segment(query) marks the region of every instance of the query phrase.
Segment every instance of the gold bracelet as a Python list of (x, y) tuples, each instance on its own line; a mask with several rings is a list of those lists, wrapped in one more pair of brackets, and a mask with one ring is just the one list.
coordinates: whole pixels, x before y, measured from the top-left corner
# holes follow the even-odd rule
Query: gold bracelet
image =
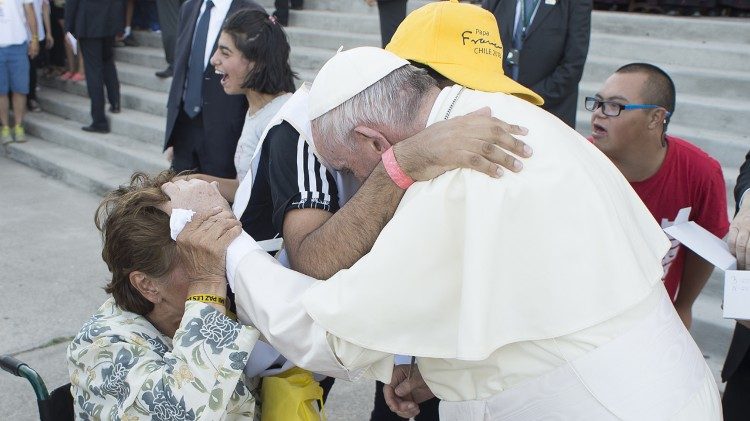
[(217, 304), (225, 307), (225, 298), (217, 295), (209, 294), (196, 294), (187, 297), (187, 301), (196, 301), (205, 303), (210, 304)]

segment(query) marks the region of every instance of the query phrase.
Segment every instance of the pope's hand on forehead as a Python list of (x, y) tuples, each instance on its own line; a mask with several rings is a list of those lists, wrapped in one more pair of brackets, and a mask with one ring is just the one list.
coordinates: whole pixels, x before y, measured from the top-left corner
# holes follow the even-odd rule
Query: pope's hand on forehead
[(225, 210), (230, 210), (229, 205), (220, 193), (216, 182), (206, 183), (208, 182), (195, 178), (188, 180), (178, 180), (174, 182), (167, 183), (162, 186), (164, 193), (170, 198), (171, 208), (184, 209), (192, 210), (199, 213), (208, 211), (214, 208), (219, 207)]

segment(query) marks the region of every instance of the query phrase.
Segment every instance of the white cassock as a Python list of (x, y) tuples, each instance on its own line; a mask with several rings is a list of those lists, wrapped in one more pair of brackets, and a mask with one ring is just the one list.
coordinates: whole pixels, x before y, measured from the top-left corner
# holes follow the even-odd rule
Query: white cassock
[(428, 124), (490, 106), (495, 117), (530, 128), (525, 140), (535, 151), (520, 174), (507, 172), (499, 181), (470, 170), (453, 170), (429, 182), (415, 183), (405, 194), (395, 214), (379, 236), (371, 251), (353, 266), (322, 282), (282, 267), (245, 234), (231, 245), (227, 254), (228, 278), (236, 295), (239, 320), (255, 325), (272, 345), (294, 363), (312, 371), (346, 379), (363, 375), (389, 383), (394, 354), (415, 355), (426, 383), (441, 400), (440, 420), (721, 420), (718, 389), (700, 351), (680, 321), (663, 287), (661, 261), (670, 243), (622, 175), (606, 157), (580, 135), (547, 112), (513, 96), (478, 92), (456, 86), (444, 89), (434, 104)]

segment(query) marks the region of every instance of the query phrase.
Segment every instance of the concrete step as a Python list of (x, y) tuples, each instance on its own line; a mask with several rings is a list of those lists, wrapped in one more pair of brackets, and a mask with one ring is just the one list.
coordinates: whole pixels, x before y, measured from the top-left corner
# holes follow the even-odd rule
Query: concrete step
[(750, 43), (750, 23), (747, 19), (721, 18), (666, 17), (662, 15), (655, 15), (636, 13), (594, 11), (592, 15), (592, 33), (605, 33), (614, 35), (647, 37), (657, 39), (687, 39), (697, 42), (715, 42)]
[(132, 32), (133, 37), (139, 44), (139, 46), (142, 46), (154, 48), (163, 48), (161, 33), (143, 30), (137, 30)]
[(381, 47), (381, 39), (379, 34), (366, 34), (360, 33), (340, 32), (329, 29), (323, 29), (300, 27), (289, 27), (286, 32), (290, 43), (295, 46), (305, 46), (331, 50), (336, 51), (341, 45), (346, 49), (362, 46), (370, 46)]
[[(718, 69), (709, 69), (680, 65), (664, 65), (663, 69), (668, 73), (675, 83), (678, 101), (682, 94), (747, 101), (750, 97), (750, 74), (746, 71), (737, 71)], [(631, 59), (614, 58), (604, 55), (588, 55), (582, 80), (583, 84), (592, 84), (600, 87), (606, 79), (620, 67), (631, 62)]]
[[(376, 6), (368, 6), (364, 0), (308, 0), (304, 2), (304, 11), (312, 10), (315, 11), (331, 11), (344, 12), (356, 14), (369, 14), (378, 17), (378, 10)], [(411, 11), (431, 2), (427, 0), (411, 0), (407, 2), (407, 11)], [(274, 10), (274, 0), (258, 0), (257, 2), (268, 10)]]
[(25, 120), (27, 131), (34, 136), (45, 139), (60, 146), (69, 148), (82, 153), (97, 160), (105, 161), (132, 171), (143, 171), (151, 173), (155, 173), (167, 168), (168, 164), (162, 156), (162, 148), (156, 145), (146, 144), (128, 137), (112, 134), (96, 134), (83, 131), (79, 123), (43, 112), (41, 113), (30, 113)]
[[(110, 124), (113, 133), (128, 137), (153, 145), (159, 146), (163, 144), (165, 125), (164, 117), (153, 115), (138, 111), (123, 108), (121, 114), (109, 114)], [(88, 98), (61, 91), (51, 90), (43, 90), (38, 93), (39, 103), (44, 110), (57, 116), (77, 122), (81, 125), (87, 125), (91, 123), (90, 110), (90, 102)]]
[[(135, 110), (157, 116), (166, 117), (167, 112), (166, 105), (168, 96), (166, 92), (153, 91), (132, 85), (121, 83), (121, 107), (123, 108)], [(41, 78), (40, 83), (44, 86), (84, 97), (88, 97), (87, 90), (84, 82), (74, 83), (60, 81), (56, 79), (49, 79)]]
[(674, 65), (691, 66), (709, 69), (744, 71), (750, 70), (750, 45), (740, 43), (718, 42), (697, 42), (693, 40), (679, 39), (656, 39), (639, 36), (625, 37), (621, 35), (597, 32), (592, 32), (589, 53), (594, 56), (604, 56), (632, 61), (638, 60), (658, 65)]
[(155, 47), (137, 46), (139, 47), (120, 47), (115, 49), (115, 57), (118, 63), (123, 62), (151, 68), (155, 70), (161, 70), (166, 68), (167, 64), (164, 58), (163, 49)]
[[(152, 67), (145, 66), (129, 63), (119, 60), (116, 64), (119, 79), (122, 85), (130, 85), (139, 87), (150, 91), (168, 93), (170, 88), (172, 79), (168, 78), (164, 79), (156, 77), (154, 73), (156, 70)], [(166, 66), (157, 70), (163, 70)]]
[(309, 10), (300, 11), (292, 10), (290, 13), (290, 24), (286, 31), (292, 28), (302, 27), (313, 29), (329, 29), (344, 32), (362, 34), (368, 34), (380, 36), (379, 18), (377, 14), (372, 14), (350, 13), (346, 11), (331, 11)]
[(78, 151), (49, 142), (30, 135), (27, 142), (22, 144), (12, 143), (0, 149), (4, 155), (50, 176), (63, 181), (76, 187), (99, 195), (103, 195), (129, 180), (132, 171), (102, 160), (92, 159)]

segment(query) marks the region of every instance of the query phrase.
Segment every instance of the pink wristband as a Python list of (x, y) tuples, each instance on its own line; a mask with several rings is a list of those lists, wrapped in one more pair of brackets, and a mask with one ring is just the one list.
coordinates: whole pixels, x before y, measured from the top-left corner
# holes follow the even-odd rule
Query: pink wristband
[(385, 169), (392, 181), (400, 188), (404, 190), (408, 189), (415, 181), (403, 171), (396, 160), (393, 147), (389, 147), (382, 155), (382, 161)]

